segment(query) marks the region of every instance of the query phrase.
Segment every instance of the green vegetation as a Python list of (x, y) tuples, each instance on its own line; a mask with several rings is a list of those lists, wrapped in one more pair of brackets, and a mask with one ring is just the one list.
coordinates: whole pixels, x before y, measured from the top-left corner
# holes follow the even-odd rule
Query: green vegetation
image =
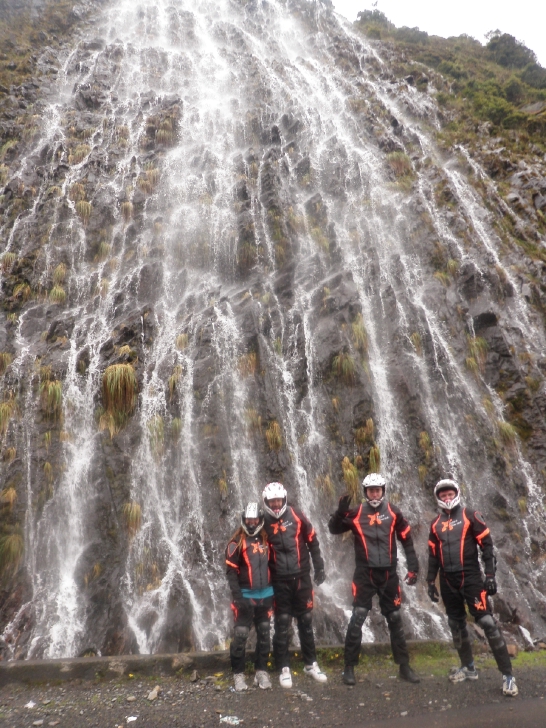
[(127, 414), (131, 414), (136, 404), (136, 397), (137, 385), (136, 376), (133, 367), (129, 364), (115, 364), (107, 367), (103, 375), (103, 396), (105, 404), (107, 410), (122, 412)]
[(419, 332), (413, 332), (409, 337), (412, 345), (416, 352), (418, 356), (422, 356), (423, 351), (422, 346), (422, 341), (421, 336)]
[(332, 372), (334, 376), (342, 381), (345, 385), (350, 386), (355, 385), (355, 369), (356, 369), (354, 360), (348, 352), (342, 352), (334, 357), (332, 364)]
[(65, 263), (60, 263), (55, 269), (53, 275), (53, 281), (55, 285), (60, 285), (65, 281), (67, 269)]
[(48, 375), (47, 377), (43, 379), (40, 385), (40, 396), (42, 408), (46, 415), (56, 420), (60, 416), (62, 409), (62, 382), (58, 380), (51, 380)]
[(85, 226), (89, 221), (92, 210), (92, 204), (84, 200), (81, 200), (76, 203), (76, 211)]
[(419, 446), (423, 453), (424, 453), (425, 461), (428, 464), (429, 463), (433, 453), (433, 449), (431, 440), (429, 435), (427, 431), (421, 431), (419, 437)]
[(353, 341), (356, 349), (357, 349), (363, 357), (366, 354), (368, 346), (367, 332), (363, 320), (362, 314), (358, 313), (351, 325)]
[(238, 368), (240, 372), (243, 377), (253, 376), (255, 375), (258, 363), (258, 357), (256, 352), (250, 352), (239, 357)]
[(0, 376), (2, 376), (10, 365), (12, 361), (12, 355), (7, 352), (0, 352)]
[(374, 473), (375, 472), (379, 472), (380, 468), (380, 451), (378, 446), (376, 444), (370, 448), (369, 457), (369, 466), (370, 472)]
[(0, 537), (0, 569), (2, 575), (8, 575), (13, 574), (17, 571), (24, 552), (24, 543), (22, 534), (18, 531)]
[(0, 403), (0, 436), (4, 436), (6, 433), (10, 422), (13, 416), (16, 414), (17, 410), (16, 400), (12, 397), (10, 397)]
[(67, 295), (65, 289), (60, 285), (56, 284), (51, 290), (49, 294), (49, 298), (52, 303), (57, 304), (64, 304), (66, 300)]
[(140, 530), (142, 518), (142, 513), (141, 506), (137, 503), (132, 501), (124, 504), (122, 511), (123, 522), (128, 533), (131, 538), (135, 536), (138, 531)]
[(132, 413), (136, 404), (137, 382), (135, 373), (131, 363), (122, 363), (109, 366), (103, 374), (103, 400), (106, 408), (99, 412), (99, 430), (108, 429), (112, 437), (118, 433), (126, 424), (129, 417)]
[(351, 495), (351, 499), (356, 502), (360, 500), (360, 480), (357, 467), (350, 461), (348, 457), (344, 457), (341, 464), (343, 474), (343, 478), (347, 487), (347, 492)]
[(5, 252), (2, 256), (0, 264), (1, 269), (4, 274), (9, 274), (13, 265), (17, 259), (16, 254), (10, 251), (9, 252)]
[(270, 450), (277, 451), (281, 449), (283, 441), (281, 429), (277, 421), (273, 420), (269, 425), (266, 431), (265, 436)]
[(511, 424), (503, 420), (497, 420), (497, 427), (500, 439), (504, 445), (510, 447), (515, 448), (517, 440), (517, 431), (515, 427)]
[(133, 216), (133, 203), (129, 201), (124, 201), (121, 205), (121, 212), (124, 222), (129, 223)]
[[(467, 340), (470, 354), (470, 357), (475, 360), (480, 372), (484, 372), (487, 359), (487, 354), (489, 346), (486, 340), (482, 337), (473, 337), (469, 336)], [(469, 369), (473, 369), (469, 365)]]
[(317, 476), (315, 480), (315, 485), (322, 493), (332, 499), (335, 495), (335, 487), (332, 481), (331, 477), (329, 473)]
[(176, 365), (173, 370), (173, 374), (169, 377), (168, 384), (170, 395), (170, 400), (172, 400), (176, 392), (177, 385), (181, 378), (183, 373), (182, 365)]
[(546, 108), (528, 109), (529, 105), (546, 100), (546, 70), (537, 63), (535, 54), (512, 36), (497, 30), (490, 33), (486, 46), (468, 35), (446, 38), (431, 36), (417, 28), (396, 28), (381, 11), (362, 11), (355, 26), (369, 38), (392, 41), (411, 61), (401, 62), (396, 70), (401, 78), (410, 76), (418, 89), (426, 89), (429, 83), (428, 69), (433, 69), (444, 77), (443, 89), (440, 79), (434, 79), (435, 85), (439, 89), (438, 102), (448, 111), (457, 111), (456, 119), (449, 123), (446, 130), (451, 141), (468, 141), (475, 137), (475, 121), (489, 121), (495, 128), (490, 131), (496, 135), (504, 130), (516, 129), (540, 144), (546, 129)]
[(14, 505), (17, 500), (17, 494), (16, 489), (12, 486), (3, 489), (0, 494), (0, 502), (3, 506), (7, 506), (9, 512), (11, 511)]
[(373, 443), (374, 437), (374, 422), (372, 418), (366, 420), (366, 425), (357, 429), (355, 432), (355, 443), (359, 446), (363, 446), (368, 443)]

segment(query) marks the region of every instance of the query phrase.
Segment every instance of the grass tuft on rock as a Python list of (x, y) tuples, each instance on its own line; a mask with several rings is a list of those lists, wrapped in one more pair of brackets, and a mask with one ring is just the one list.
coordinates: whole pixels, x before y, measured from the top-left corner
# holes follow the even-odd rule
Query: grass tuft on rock
[(24, 552), (24, 544), (23, 537), (19, 532), (5, 535), (0, 538), (0, 569), (2, 574), (11, 575), (17, 572)]
[(273, 420), (269, 425), (266, 431), (265, 435), (269, 449), (273, 451), (278, 451), (281, 449), (283, 442), (282, 434), (280, 426), (276, 420)]
[(353, 386), (355, 383), (355, 374), (356, 368), (354, 360), (348, 352), (341, 352), (334, 357), (332, 364), (332, 372), (336, 378), (342, 381), (346, 386)]
[(12, 355), (7, 352), (0, 352), (0, 377), (4, 374), (12, 362)]
[(132, 501), (124, 504), (122, 510), (122, 516), (124, 525), (128, 533), (131, 538), (135, 536), (141, 528), (142, 514), (141, 506), (136, 502)]
[(352, 463), (348, 457), (344, 457), (341, 464), (343, 474), (343, 478), (346, 485), (348, 494), (350, 494), (353, 501), (360, 501), (360, 480), (357, 467)]
[(103, 398), (106, 411), (113, 413), (123, 413), (127, 415), (131, 415), (136, 405), (137, 383), (135, 372), (131, 364), (125, 363), (113, 364), (106, 369), (103, 375)]

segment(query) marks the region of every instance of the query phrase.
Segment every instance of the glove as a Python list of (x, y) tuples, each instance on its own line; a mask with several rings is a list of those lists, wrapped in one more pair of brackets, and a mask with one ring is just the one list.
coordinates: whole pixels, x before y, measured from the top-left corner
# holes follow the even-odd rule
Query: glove
[(409, 570), (404, 579), (404, 581), (410, 586), (414, 586), (417, 582), (417, 573)]
[(439, 601), (439, 593), (436, 587), (435, 581), (434, 583), (433, 581), (428, 583), (428, 595), (432, 602), (438, 603)]
[(242, 595), (233, 598), (232, 605), (239, 611), (240, 611), (244, 609), (246, 605), (246, 601)]
[(342, 496), (339, 500), (338, 509), (338, 514), (345, 515), (350, 509), (350, 504), (352, 499), (351, 495), (346, 494)]
[(484, 581), (484, 588), (488, 595), (489, 596), (494, 596), (497, 592), (497, 586), (495, 576), (487, 574)]
[(317, 586), (321, 585), (326, 579), (326, 575), (324, 569), (320, 569), (314, 572), (314, 581)]

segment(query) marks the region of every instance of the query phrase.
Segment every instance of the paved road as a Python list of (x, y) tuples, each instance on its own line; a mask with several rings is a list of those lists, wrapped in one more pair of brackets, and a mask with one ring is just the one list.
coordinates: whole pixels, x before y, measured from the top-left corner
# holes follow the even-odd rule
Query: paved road
[(411, 717), (401, 717), (385, 720), (374, 720), (349, 726), (346, 728), (403, 728), (487, 728), (491, 726), (498, 728), (546, 728), (546, 701), (542, 698), (525, 700), (515, 700), (511, 705), (507, 705), (505, 699), (497, 704), (481, 705), (438, 713)]

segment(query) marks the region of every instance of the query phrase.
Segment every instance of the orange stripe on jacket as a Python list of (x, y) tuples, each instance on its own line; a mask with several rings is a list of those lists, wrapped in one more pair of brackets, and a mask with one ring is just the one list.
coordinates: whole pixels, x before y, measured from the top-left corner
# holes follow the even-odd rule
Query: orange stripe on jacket
[(361, 513), (362, 509), (362, 505), (360, 505), (359, 509), (356, 516), (353, 520), (353, 522), (361, 538), (365, 551), (367, 560), (368, 558), (368, 552), (366, 540), (361, 528), (359, 520)]

